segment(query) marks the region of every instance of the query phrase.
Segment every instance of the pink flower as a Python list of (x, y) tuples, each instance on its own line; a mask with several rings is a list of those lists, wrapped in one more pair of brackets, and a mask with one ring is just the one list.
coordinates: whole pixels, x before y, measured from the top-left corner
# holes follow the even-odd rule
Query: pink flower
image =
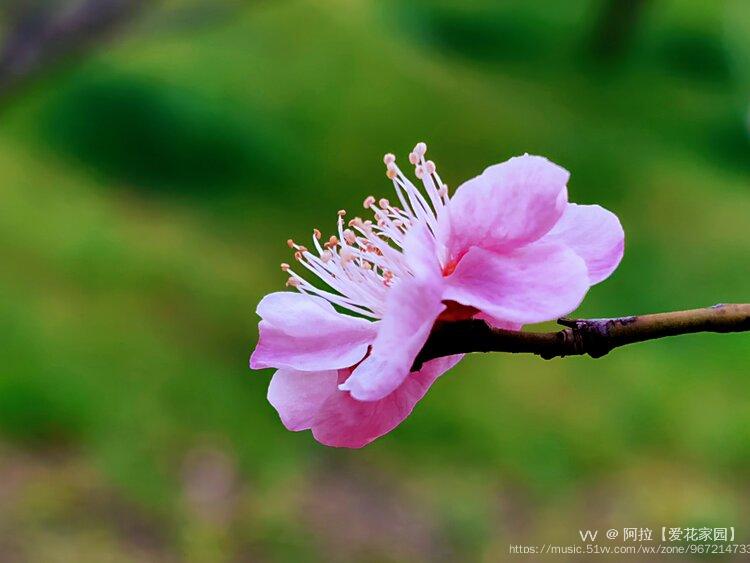
[[(616, 215), (596, 205), (578, 205), (567, 202), (568, 171), (542, 157), (524, 155), (490, 167), (458, 188), (451, 199), (432, 161), (425, 161), (426, 145), (420, 142), (409, 156), (424, 189), (423, 193), (397, 168), (394, 155), (386, 155), (387, 176), (393, 181), (399, 204), (368, 196), (363, 205), (374, 213), (375, 222), (356, 217), (344, 225), (344, 210), (338, 213), (338, 233), (324, 242), (317, 228), (312, 239), (314, 252), (289, 240), (298, 263), (330, 287), (324, 290), (306, 281), (286, 263), (281, 266), (290, 276), (288, 283), (300, 293), (280, 292), (267, 295), (258, 306), (260, 338), (250, 362), (252, 369), (276, 368), (267, 396), (288, 429), (296, 431), (310, 429), (317, 441), (330, 446), (361, 447), (386, 433), (406, 418), (434, 381), (461, 359), (460, 355), (428, 361), (417, 373), (410, 369), (436, 322), (447, 322), (474, 317), (505, 329), (520, 330), (523, 324), (553, 320), (576, 309), (591, 286), (610, 276), (623, 256), (624, 234)], [(338, 313), (334, 305), (353, 314)]]

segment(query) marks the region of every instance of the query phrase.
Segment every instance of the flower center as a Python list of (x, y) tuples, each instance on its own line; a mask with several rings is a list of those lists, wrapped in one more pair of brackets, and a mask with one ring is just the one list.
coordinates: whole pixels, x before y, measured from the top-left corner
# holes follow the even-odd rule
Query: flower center
[(289, 274), (288, 285), (306, 294), (319, 296), (342, 308), (361, 315), (377, 319), (383, 316), (387, 291), (401, 279), (412, 274), (402, 250), (407, 231), (418, 224), (426, 224), (434, 237), (438, 216), (448, 201), (448, 188), (438, 176), (434, 162), (424, 159), (427, 148), (425, 143), (418, 143), (409, 155), (409, 162), (415, 166), (415, 174), (422, 183), (425, 195), (400, 171), (392, 154), (385, 154), (386, 176), (392, 180), (400, 206), (394, 205), (385, 198), (378, 200), (369, 195), (363, 202), (364, 207), (373, 213), (375, 221), (354, 217), (345, 224), (346, 210), (338, 211), (337, 233), (324, 241), (321, 231), (314, 229), (312, 240), (314, 252), (290, 239), (286, 242), (293, 249), (295, 260), (326, 284), (331, 291), (317, 287), (292, 270), (290, 264), (282, 263), (282, 270)]
[(443, 276), (446, 277), (450, 276), (456, 269), (459, 261), (456, 259), (451, 259), (448, 263), (443, 266), (442, 271)]

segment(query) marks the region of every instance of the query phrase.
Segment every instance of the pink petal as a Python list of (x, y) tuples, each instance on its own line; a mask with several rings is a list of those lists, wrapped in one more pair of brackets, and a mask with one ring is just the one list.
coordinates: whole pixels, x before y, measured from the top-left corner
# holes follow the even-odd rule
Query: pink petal
[(426, 224), (417, 224), (410, 229), (405, 239), (403, 247), (404, 260), (408, 265), (410, 271), (416, 278), (423, 279), (437, 278), (442, 277), (441, 265), (438, 256), (437, 242), (434, 236)]
[(285, 427), (290, 430), (295, 431), (305, 430), (311, 427), (323, 404), (333, 393), (337, 393), (338, 372), (334, 370), (311, 372), (305, 372), (288, 369), (279, 369), (272, 378), (269, 386), (267, 398), (273, 407), (277, 410)]
[[(321, 409), (312, 427), (312, 431), (316, 440), (325, 445), (337, 447), (360, 448), (390, 431), (403, 421), (412, 411), (417, 402), (422, 398), (435, 380), (443, 373), (454, 366), (464, 356), (456, 355), (428, 361), (420, 371), (410, 374), (394, 392), (379, 401), (364, 402), (355, 400), (347, 392), (338, 392), (330, 396)], [(341, 370), (340, 375), (345, 378), (348, 374), (348, 370)]]
[(388, 293), (385, 313), (379, 325), (377, 335), (373, 343), (370, 355), (357, 366), (352, 375), (340, 386), (341, 390), (350, 391), (353, 397), (361, 401), (377, 401), (392, 393), (406, 378), (415, 359), (428, 337), (435, 320), (446, 307), (442, 302), (443, 279), (438, 262), (433, 250), (434, 243), (425, 225), (410, 232), (405, 243), (405, 257), (415, 275), (402, 278)]
[(407, 376), (413, 363), (428, 337), (435, 320), (446, 307), (442, 302), (442, 285), (439, 278), (437, 283), (424, 282), (413, 278), (405, 278), (389, 291), (387, 307), (369, 356), (358, 365), (349, 379), (339, 387), (343, 390), (350, 391), (355, 399), (362, 401), (374, 401), (384, 398), (398, 388)]
[(472, 246), (501, 251), (505, 251), (536, 240), (548, 232), (562, 216), (567, 200), (566, 185), (570, 174), (563, 168), (542, 157), (524, 155), (487, 168), (483, 173), (460, 186), (448, 204), (447, 211), (439, 217), (437, 234), (438, 240), (448, 248), (450, 260), (458, 260)]
[(547, 241), (564, 243), (585, 260), (588, 269), (590, 281), (592, 285), (600, 282), (607, 278), (618, 266), (622, 258), (624, 250), (624, 234), (623, 229), (616, 215), (597, 205), (586, 205), (568, 204), (562, 217), (558, 222), (542, 240)]
[(448, 286), (445, 291), (445, 298), (476, 308), (493, 318), (507, 322), (523, 324), (541, 322), (558, 318), (577, 308), (589, 288), (588, 273), (583, 259), (562, 244), (548, 243), (534, 243), (507, 254), (499, 254), (476, 247), (471, 248), (460, 261), (454, 273), (447, 278)]
[(519, 323), (515, 323), (500, 319), (495, 318), (485, 313), (480, 312), (472, 317), (475, 319), (484, 320), (489, 326), (493, 328), (514, 331), (520, 331), (523, 327), (523, 325)]
[(321, 298), (290, 292), (279, 292), (266, 295), (258, 306), (257, 311), (261, 317), (259, 341), (251, 357), (250, 365), (254, 370), (271, 367), (313, 371), (336, 369), (352, 366), (364, 357), (377, 331), (377, 323), (338, 313), (329, 302)]

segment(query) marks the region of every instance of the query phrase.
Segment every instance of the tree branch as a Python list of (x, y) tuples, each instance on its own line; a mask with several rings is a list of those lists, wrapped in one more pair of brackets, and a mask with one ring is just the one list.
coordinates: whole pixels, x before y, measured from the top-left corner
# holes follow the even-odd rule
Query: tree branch
[(470, 320), (438, 323), (413, 365), (416, 370), (426, 361), (445, 356), (462, 353), (483, 352), (533, 353), (545, 359), (576, 355), (587, 355), (597, 358), (605, 355), (614, 349), (629, 344), (671, 336), (701, 332), (724, 333), (750, 331), (750, 304), (719, 304), (708, 308), (607, 319), (560, 319), (558, 323), (568, 328), (555, 332), (518, 332), (491, 328), (484, 321)]

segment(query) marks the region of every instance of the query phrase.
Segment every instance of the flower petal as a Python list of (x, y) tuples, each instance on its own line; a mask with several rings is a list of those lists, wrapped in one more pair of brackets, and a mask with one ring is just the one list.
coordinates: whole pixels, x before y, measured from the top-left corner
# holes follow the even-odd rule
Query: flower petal
[(442, 277), (441, 265), (438, 256), (444, 249), (442, 248), (438, 249), (439, 244), (432, 232), (426, 224), (417, 224), (410, 229), (404, 241), (403, 249), (404, 259), (408, 266), (410, 271), (414, 277), (423, 280), (427, 280)]
[(592, 285), (600, 282), (607, 278), (618, 266), (622, 258), (624, 250), (624, 232), (619, 220), (616, 215), (598, 205), (586, 205), (568, 204), (563, 215), (556, 225), (543, 237), (542, 241), (563, 242), (585, 260), (588, 269), (590, 281)]
[(350, 391), (355, 399), (362, 401), (374, 401), (384, 398), (398, 388), (410, 372), (413, 362), (426, 341), (437, 317), (446, 308), (442, 301), (443, 279), (434, 249), (434, 240), (426, 225), (414, 227), (407, 236), (404, 247), (404, 253), (414, 275), (401, 279), (388, 293), (384, 317), (381, 321), (369, 356), (358, 365), (350, 378), (340, 386), (341, 390)]
[(525, 324), (551, 320), (569, 313), (579, 305), (589, 288), (588, 273), (583, 259), (564, 245), (553, 243), (534, 243), (507, 254), (499, 254), (477, 247), (471, 248), (458, 264), (454, 273), (447, 278), (448, 284), (445, 290), (445, 298), (476, 308), (492, 318), (512, 323)]
[(343, 390), (350, 391), (355, 399), (362, 401), (374, 401), (384, 398), (398, 388), (410, 372), (411, 367), (419, 352), (427, 340), (435, 320), (446, 307), (442, 302), (442, 284), (439, 278), (436, 283), (415, 278), (405, 278), (389, 291), (386, 313), (381, 322), (369, 356), (358, 365), (349, 379), (339, 387)]
[(338, 374), (337, 370), (306, 372), (289, 369), (279, 369), (272, 378), (269, 387), (267, 397), (272, 406), (277, 410), (285, 427), (292, 431), (308, 430), (312, 425), (320, 409), (327, 399), (334, 393), (338, 393), (337, 388)]
[(473, 246), (499, 251), (505, 251), (537, 240), (549, 231), (561, 217), (567, 201), (567, 182), (570, 174), (563, 168), (542, 157), (523, 155), (487, 168), (483, 173), (460, 186), (439, 218), (437, 233), (438, 240), (448, 248), (450, 260), (457, 260)]
[(505, 330), (516, 331), (522, 330), (523, 326), (522, 324), (495, 318), (488, 314), (480, 312), (473, 317), (474, 319), (483, 320), (492, 328)]
[(336, 369), (352, 366), (364, 357), (377, 331), (377, 323), (338, 313), (330, 303), (322, 298), (289, 292), (279, 292), (266, 295), (258, 306), (257, 311), (263, 320), (259, 324), (259, 341), (250, 359), (250, 368), (259, 369), (271, 367), (313, 371)]
[[(360, 448), (390, 431), (403, 421), (437, 378), (460, 361), (463, 355), (456, 355), (427, 361), (420, 371), (410, 374), (394, 392), (379, 401), (358, 401), (347, 392), (338, 392), (330, 396), (321, 408), (312, 428), (315, 439), (325, 445), (337, 447)], [(339, 375), (346, 377), (349, 370), (342, 370)]]

